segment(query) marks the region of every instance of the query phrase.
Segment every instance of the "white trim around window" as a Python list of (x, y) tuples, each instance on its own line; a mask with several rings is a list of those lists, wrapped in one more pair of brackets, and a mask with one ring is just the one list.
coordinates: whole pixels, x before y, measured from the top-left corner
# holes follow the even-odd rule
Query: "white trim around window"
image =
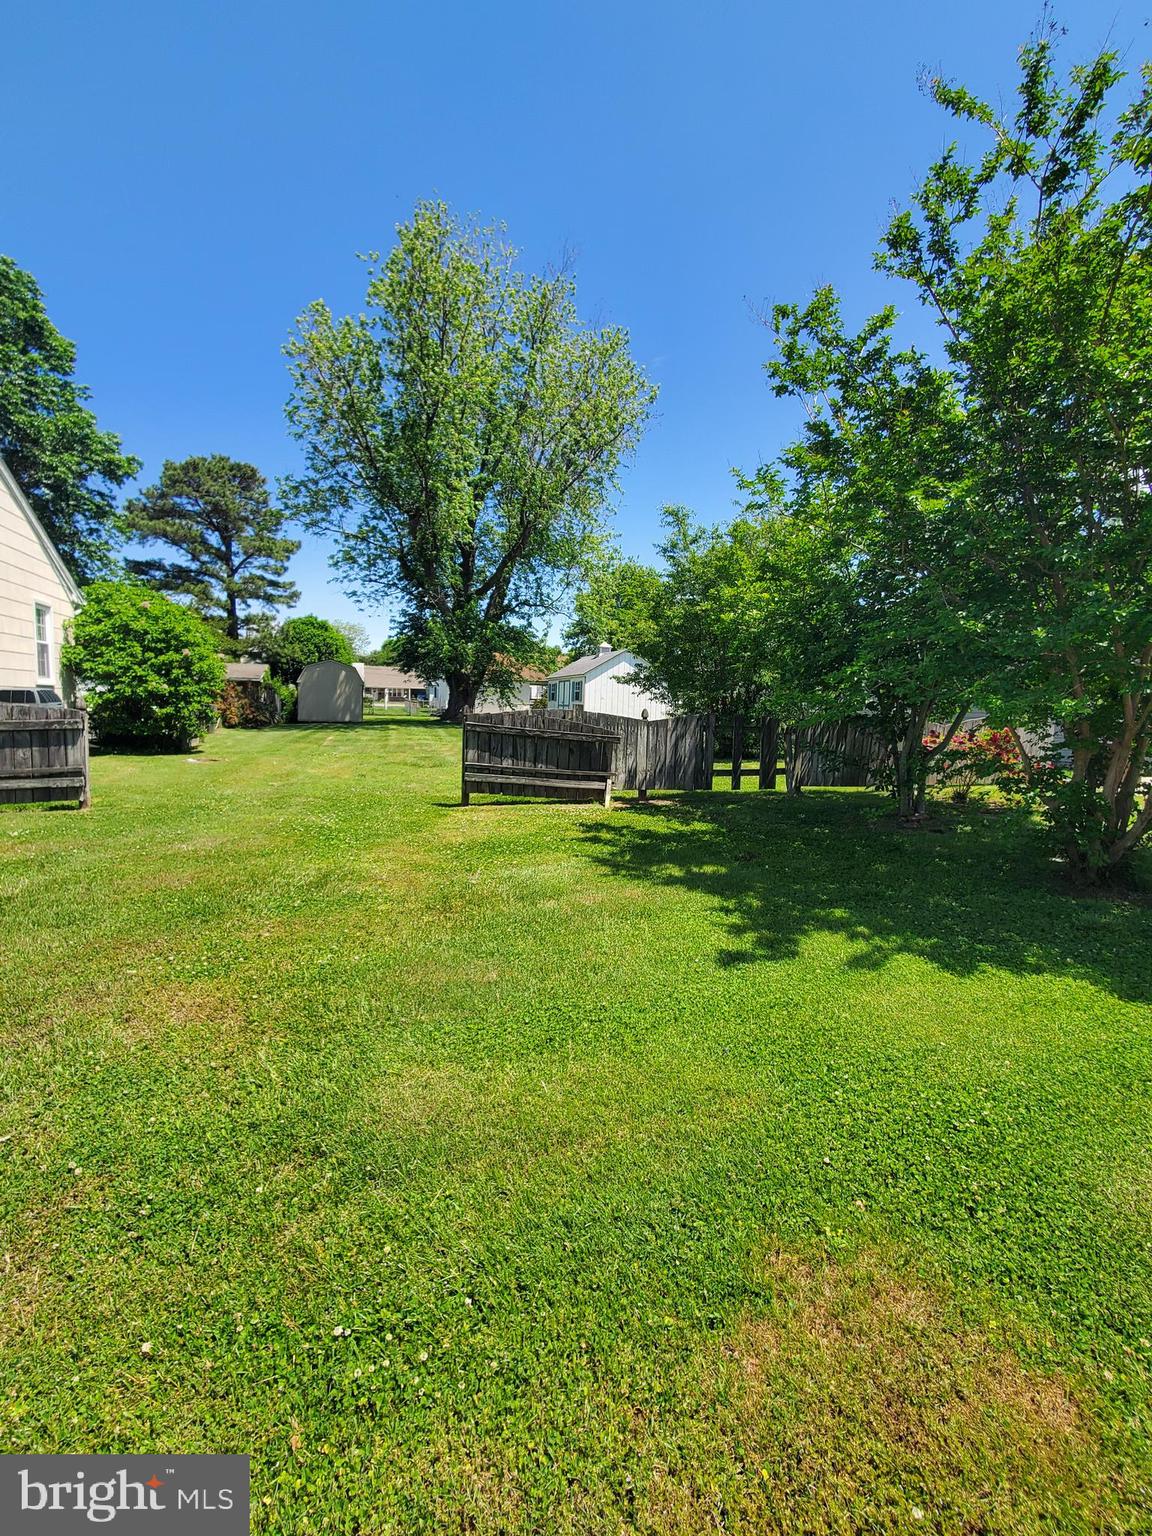
[(38, 682), (49, 683), (53, 682), (52, 665), (52, 610), (50, 604), (34, 603), (34, 630), (37, 676)]

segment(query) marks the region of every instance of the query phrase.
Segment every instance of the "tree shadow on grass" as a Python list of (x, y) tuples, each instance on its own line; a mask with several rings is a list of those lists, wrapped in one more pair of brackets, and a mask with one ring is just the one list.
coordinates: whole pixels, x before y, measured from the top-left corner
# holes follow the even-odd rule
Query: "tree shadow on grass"
[[(1078, 895), (1068, 884), (1041, 829), (1023, 813), (946, 810), (932, 831), (908, 831), (897, 825), (886, 798), (857, 791), (824, 790), (793, 799), (782, 794), (715, 793), (622, 808), (617, 814), (585, 823), (580, 830), (595, 862), (618, 876), (697, 891), (717, 906), (731, 941), (715, 954), (718, 966), (795, 958), (807, 936), (833, 933), (850, 942), (849, 969), (878, 970), (897, 955), (915, 955), (961, 977), (989, 966), (1019, 974), (1056, 974), (1088, 980), (1131, 1002), (1152, 1000), (1152, 904)], [(1149, 855), (1141, 853), (1139, 873), (1146, 879)]]

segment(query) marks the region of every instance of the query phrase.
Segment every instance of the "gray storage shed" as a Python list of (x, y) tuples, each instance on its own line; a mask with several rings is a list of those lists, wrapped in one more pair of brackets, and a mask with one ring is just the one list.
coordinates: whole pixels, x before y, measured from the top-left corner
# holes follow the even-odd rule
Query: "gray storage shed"
[(363, 681), (354, 666), (332, 661), (308, 664), (298, 678), (297, 718), (301, 722), (328, 723), (360, 723), (363, 715)]

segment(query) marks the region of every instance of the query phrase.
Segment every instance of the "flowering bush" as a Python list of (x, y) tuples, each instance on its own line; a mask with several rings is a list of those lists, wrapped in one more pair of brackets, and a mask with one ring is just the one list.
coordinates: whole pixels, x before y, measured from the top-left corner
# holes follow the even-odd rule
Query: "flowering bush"
[[(948, 746), (935, 757), (933, 765), (941, 784), (951, 786), (952, 798), (958, 803), (965, 803), (977, 782), (992, 783), (1008, 792), (1019, 792), (1023, 785), (1024, 769), (1019, 750), (1011, 733), (1006, 729), (984, 728), (956, 732)], [(940, 733), (934, 731), (924, 738), (924, 746), (935, 749), (942, 738)]]
[(87, 688), (86, 701), (101, 741), (182, 750), (211, 726), (225, 678), (224, 665), (216, 653), (216, 637), (192, 611), (143, 586), (102, 580), (85, 588), (84, 602), (72, 622), (70, 638), (62, 653), (62, 661)]

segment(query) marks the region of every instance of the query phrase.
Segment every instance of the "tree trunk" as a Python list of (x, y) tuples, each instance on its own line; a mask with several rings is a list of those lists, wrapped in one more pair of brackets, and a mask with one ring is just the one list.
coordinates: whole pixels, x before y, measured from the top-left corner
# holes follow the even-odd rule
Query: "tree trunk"
[(446, 721), (459, 722), (465, 713), (474, 707), (478, 690), (475, 680), (470, 676), (462, 674), (450, 674), (446, 678), (449, 690), (448, 702), (443, 717)]

